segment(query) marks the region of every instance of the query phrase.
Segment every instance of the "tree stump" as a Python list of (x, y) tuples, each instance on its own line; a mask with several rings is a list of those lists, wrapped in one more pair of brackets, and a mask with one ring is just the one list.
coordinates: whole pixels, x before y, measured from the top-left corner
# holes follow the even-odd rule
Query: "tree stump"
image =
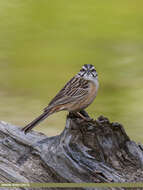
[[(105, 117), (101, 116), (95, 121), (85, 121), (70, 113), (67, 117), (66, 125), (64, 130), (60, 135), (48, 138), (44, 134), (33, 131), (30, 132), (26, 135), (22, 132), (20, 128), (4, 122), (0, 122), (0, 183), (21, 183), (37, 182), (42, 183), (55, 182), (70, 182), (74, 183), (91, 182), (95, 183), (104, 182), (143, 182), (143, 145), (135, 143), (136, 142), (130, 140), (121, 124), (117, 123), (112, 123)], [(86, 188), (77, 188), (80, 189), (88, 189)], [(61, 188), (55, 188), (56, 190)]]

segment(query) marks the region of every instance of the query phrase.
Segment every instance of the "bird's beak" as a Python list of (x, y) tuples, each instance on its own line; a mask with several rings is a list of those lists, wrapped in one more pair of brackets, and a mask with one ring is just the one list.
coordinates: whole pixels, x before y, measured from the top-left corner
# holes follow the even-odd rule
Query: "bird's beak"
[(90, 71), (88, 71), (87, 74), (90, 75)]

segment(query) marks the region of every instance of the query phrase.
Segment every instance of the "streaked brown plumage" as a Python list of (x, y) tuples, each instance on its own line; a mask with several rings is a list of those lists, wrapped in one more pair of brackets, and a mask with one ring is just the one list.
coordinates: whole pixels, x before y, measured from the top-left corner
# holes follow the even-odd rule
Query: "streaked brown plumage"
[(85, 109), (88, 105), (92, 103), (92, 102), (96, 96), (98, 88), (98, 79), (96, 71), (92, 65), (88, 64), (83, 66), (79, 73), (72, 78), (59, 92), (51, 101), (48, 106), (44, 109), (44, 111), (41, 115), (26, 126), (22, 129), (25, 133), (26, 133), (32, 129), (33, 127), (46, 118), (50, 115), (54, 113), (59, 111), (66, 110), (70, 112), (74, 112), (78, 113), (81, 110)]

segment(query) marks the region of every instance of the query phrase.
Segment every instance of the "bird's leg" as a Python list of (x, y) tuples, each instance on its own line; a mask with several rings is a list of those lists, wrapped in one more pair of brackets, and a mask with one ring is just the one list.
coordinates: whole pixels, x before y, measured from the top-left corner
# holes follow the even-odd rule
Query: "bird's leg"
[(91, 118), (90, 117), (88, 114), (85, 110), (81, 110), (80, 113), (87, 118)]
[(93, 119), (92, 119), (88, 116), (89, 117), (85, 117), (82, 113), (78, 112), (75, 113), (79, 116), (81, 116), (79, 117), (86, 121), (93, 121)]

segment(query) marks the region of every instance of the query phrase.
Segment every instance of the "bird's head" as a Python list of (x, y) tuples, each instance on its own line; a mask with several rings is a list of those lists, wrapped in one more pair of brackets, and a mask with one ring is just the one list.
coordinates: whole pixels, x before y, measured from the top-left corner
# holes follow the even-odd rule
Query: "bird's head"
[(86, 64), (84, 65), (83, 65), (80, 71), (77, 75), (80, 77), (82, 77), (88, 80), (93, 80), (98, 79), (98, 75), (96, 71), (94, 66), (90, 64)]

